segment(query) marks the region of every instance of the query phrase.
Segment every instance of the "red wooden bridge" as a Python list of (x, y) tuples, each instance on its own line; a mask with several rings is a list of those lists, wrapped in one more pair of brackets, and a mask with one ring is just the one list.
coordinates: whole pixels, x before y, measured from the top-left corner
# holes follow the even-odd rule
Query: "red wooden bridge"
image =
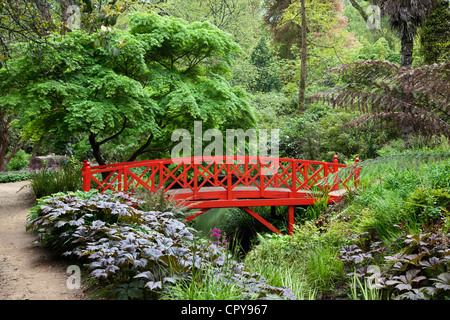
[(199, 210), (185, 220), (189, 221), (213, 208), (239, 207), (254, 217), (274, 232), (281, 233), (275, 227), (252, 210), (251, 207), (266, 206), (289, 206), (289, 234), (293, 234), (294, 218), (294, 205), (312, 205), (327, 194), (329, 203), (338, 202), (347, 189), (356, 187), (359, 182), (360, 167), (356, 166), (344, 171), (347, 166), (339, 163), (335, 155), (333, 163), (270, 157), (232, 156), (197, 157), (129, 162), (92, 167), (85, 159), (82, 171), (84, 192), (95, 188), (102, 192), (109, 190), (133, 194), (143, 188), (156, 193), (160, 188), (181, 205)]

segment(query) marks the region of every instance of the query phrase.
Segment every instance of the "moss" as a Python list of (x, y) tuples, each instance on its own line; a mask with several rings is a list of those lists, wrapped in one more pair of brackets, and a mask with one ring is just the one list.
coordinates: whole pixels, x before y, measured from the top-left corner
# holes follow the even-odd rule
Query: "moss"
[(427, 18), (424, 25), (421, 30), (420, 35), (420, 51), (424, 58), (424, 63), (429, 64), (438, 63), (444, 61), (450, 61), (450, 12), (448, 0), (436, 0), (436, 6), (432, 13)]

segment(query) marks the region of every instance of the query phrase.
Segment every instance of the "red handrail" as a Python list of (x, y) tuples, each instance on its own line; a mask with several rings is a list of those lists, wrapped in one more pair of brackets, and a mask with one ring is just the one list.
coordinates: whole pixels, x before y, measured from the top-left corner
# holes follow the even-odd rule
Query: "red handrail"
[(358, 159), (353, 169), (346, 173), (339, 170), (348, 166), (339, 164), (336, 155), (332, 163), (315, 161), (284, 158), (240, 156), (228, 156), (212, 157), (191, 157), (172, 159), (151, 160), (111, 164), (91, 167), (89, 162), (85, 160), (82, 171), (83, 177), (83, 191), (90, 191), (92, 185), (101, 192), (112, 190), (118, 192), (135, 193), (138, 187), (142, 187), (152, 192), (162, 189), (169, 194), (177, 201), (184, 201), (193, 209), (200, 210), (185, 220), (189, 221), (212, 208), (229, 207), (239, 207), (256, 218), (274, 232), (279, 232), (274, 226), (254, 212), (250, 207), (259, 206), (289, 206), (289, 234), (293, 233), (295, 205), (311, 205), (321, 197), (311, 192), (312, 187), (318, 186), (321, 190), (329, 192), (328, 197), (328, 202), (340, 201), (341, 195), (331, 195), (342, 187), (350, 189), (351, 180), (357, 188), (361, 168), (357, 167)]
[[(348, 167), (343, 164), (339, 164), (335, 156), (334, 163), (284, 158), (240, 156), (224, 156), (222, 157), (193, 157), (139, 161), (113, 164), (92, 167), (86, 160), (83, 167), (83, 189), (88, 192), (91, 188), (91, 184), (97, 184), (96, 188), (102, 192), (109, 189), (119, 192), (133, 192), (140, 186), (153, 192), (162, 187), (165, 191), (182, 188), (191, 190), (195, 200), (202, 188), (211, 187), (221, 187), (226, 190), (228, 200), (232, 199), (232, 192), (236, 191), (238, 187), (247, 187), (258, 188), (261, 198), (268, 188), (287, 188), (293, 193), (303, 190), (307, 191), (331, 174), (335, 174), (331, 187), (327, 183), (321, 187), (330, 190), (337, 190), (341, 184), (348, 189), (347, 183), (353, 178), (356, 186), (359, 175), (359, 170), (354, 170), (344, 179), (340, 179), (338, 175), (338, 169)], [(137, 168), (141, 168), (141, 172), (133, 172)], [(100, 173), (103, 178), (98, 178)]]

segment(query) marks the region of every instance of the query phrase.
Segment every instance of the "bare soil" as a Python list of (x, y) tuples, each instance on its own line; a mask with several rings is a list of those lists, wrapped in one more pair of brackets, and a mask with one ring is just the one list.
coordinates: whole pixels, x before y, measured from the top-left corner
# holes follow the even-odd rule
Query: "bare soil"
[(32, 193), (29, 187), (21, 188), (30, 183), (28, 181), (9, 183), (0, 183), (0, 300), (86, 300), (86, 295), (82, 285), (80, 289), (69, 289), (66, 282), (71, 275), (66, 272), (70, 264), (62, 258), (57, 256), (47, 249), (34, 244), (35, 238), (31, 233), (26, 231), (27, 216), (33, 203)]

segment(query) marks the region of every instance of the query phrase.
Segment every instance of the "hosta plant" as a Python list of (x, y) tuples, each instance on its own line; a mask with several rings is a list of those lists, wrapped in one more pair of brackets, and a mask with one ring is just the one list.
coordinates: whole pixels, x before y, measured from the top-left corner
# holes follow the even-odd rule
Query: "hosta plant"
[(137, 209), (140, 201), (125, 194), (105, 193), (107, 194), (77, 192), (79, 193), (59, 194), (41, 199), (32, 210), (27, 228), (37, 233), (39, 243), (51, 246), (60, 253), (80, 260), (89, 266), (90, 277), (94, 278), (115, 294), (116, 298), (157, 298), (162, 291), (181, 280), (189, 280), (194, 272), (201, 275), (202, 270), (213, 270), (214, 276), (226, 281), (234, 281), (247, 298), (295, 298), (289, 289), (270, 287), (261, 276), (251, 273), (240, 264), (232, 260), (226, 249), (220, 246), (196, 240), (196, 231), (175, 218), (171, 212), (145, 211)]

